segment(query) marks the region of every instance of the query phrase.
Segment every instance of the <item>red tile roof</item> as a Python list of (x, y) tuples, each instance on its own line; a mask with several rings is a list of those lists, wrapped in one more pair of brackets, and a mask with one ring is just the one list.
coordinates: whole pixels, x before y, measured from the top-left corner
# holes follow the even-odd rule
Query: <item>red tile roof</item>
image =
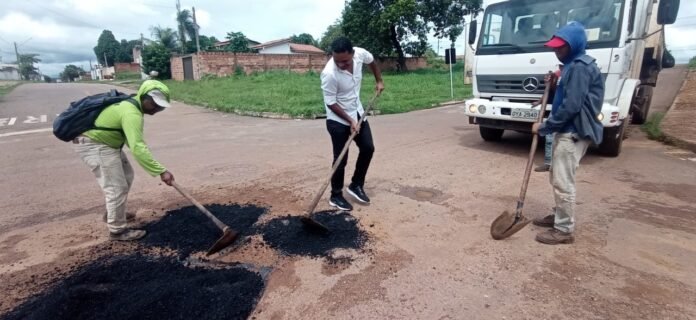
[(317, 54), (325, 54), (325, 52), (319, 48), (316, 47), (312, 45), (290, 43), (290, 48), (291, 52), (296, 53)]

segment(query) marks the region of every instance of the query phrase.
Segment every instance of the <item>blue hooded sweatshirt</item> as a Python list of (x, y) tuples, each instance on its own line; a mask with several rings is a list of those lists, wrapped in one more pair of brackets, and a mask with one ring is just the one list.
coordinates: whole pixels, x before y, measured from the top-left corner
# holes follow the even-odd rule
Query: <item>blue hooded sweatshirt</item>
[(571, 22), (557, 31), (554, 35), (562, 39), (569, 44), (571, 50), (569, 55), (562, 61), (564, 65), (560, 82), (555, 93), (551, 115), (539, 129), (539, 134), (544, 135), (555, 133), (575, 133), (582, 139), (587, 139), (598, 145), (602, 142), (603, 127), (597, 117), (601, 111), (604, 98), (604, 82), (600, 71), (592, 57), (585, 54), (585, 49), (587, 45), (587, 39), (584, 27), (579, 22)]

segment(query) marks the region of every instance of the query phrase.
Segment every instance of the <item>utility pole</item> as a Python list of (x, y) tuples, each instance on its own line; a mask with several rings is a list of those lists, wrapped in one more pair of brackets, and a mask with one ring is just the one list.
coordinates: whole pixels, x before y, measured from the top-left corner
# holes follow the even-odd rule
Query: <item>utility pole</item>
[(178, 0), (176, 2), (177, 15), (177, 19), (180, 41), (181, 39), (181, 51), (182, 55), (185, 51), (185, 47), (186, 43), (184, 36), (185, 38), (185, 32), (184, 27), (179, 20), (179, 19), (181, 15), (180, 5), (180, 1)]
[[(16, 56), (18, 68), (20, 68), (20, 56), (18, 52), (18, 49), (17, 44), (18, 43), (14, 42), (14, 45)], [(24, 80), (22, 78), (21, 69), (19, 73), (20, 77), (20, 80)]]
[(199, 35), (199, 27), (197, 23), (195, 7), (192, 7), (192, 12), (194, 25), (195, 31), (195, 38), (197, 50), (197, 54), (198, 53), (200, 52)]

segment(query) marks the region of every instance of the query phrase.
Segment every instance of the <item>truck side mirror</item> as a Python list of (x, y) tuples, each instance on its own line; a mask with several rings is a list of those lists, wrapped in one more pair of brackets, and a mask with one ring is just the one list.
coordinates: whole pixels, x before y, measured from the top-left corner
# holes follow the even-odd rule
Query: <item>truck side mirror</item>
[(661, 25), (667, 25), (675, 23), (679, 10), (680, 0), (660, 0), (658, 7), (657, 19), (657, 23)]
[(468, 41), (469, 45), (473, 45), (475, 42), (477, 34), (477, 20), (473, 20), (469, 25), (469, 34)]

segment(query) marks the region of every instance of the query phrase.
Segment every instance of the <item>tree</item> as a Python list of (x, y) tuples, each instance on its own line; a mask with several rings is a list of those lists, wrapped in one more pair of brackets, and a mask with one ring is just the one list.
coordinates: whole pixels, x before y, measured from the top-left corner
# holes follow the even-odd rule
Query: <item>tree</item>
[(64, 71), (60, 73), (60, 77), (62, 81), (67, 82), (72, 82), (76, 79), (80, 77), (80, 76), (84, 71), (83, 69), (74, 65), (70, 64), (65, 66)]
[(696, 68), (696, 56), (695, 56), (691, 58), (689, 62), (689, 68)]
[(168, 50), (171, 51), (176, 51), (178, 47), (177, 44), (177, 34), (173, 29), (169, 28), (165, 28), (158, 26), (152, 26), (151, 31), (152, 35), (155, 39), (158, 42)]
[(23, 80), (31, 80), (33, 76), (38, 74), (38, 69), (33, 65), (42, 61), (38, 58), (39, 54), (20, 54), (18, 63), (19, 67), (19, 72)]
[(228, 32), (226, 38), (231, 41), (225, 49), (226, 51), (237, 52), (252, 52), (253, 50), (249, 48), (248, 41), (244, 34), (241, 32)]
[(303, 34), (295, 35), (291, 36), (291, 43), (304, 44), (317, 46), (317, 41), (315, 40), (311, 34), (305, 33), (301, 33)]
[(147, 75), (152, 71), (158, 71), (158, 78), (163, 79), (167, 79), (171, 78), (170, 60), (171, 54), (171, 50), (159, 42), (145, 47), (142, 53), (143, 66), (143, 70)]
[[(219, 40), (213, 36), (209, 37), (204, 35), (199, 35), (199, 42), (201, 51), (208, 51), (212, 49), (214, 44), (218, 42), (219, 42)], [(197, 49), (195, 41), (191, 41), (186, 44), (188, 45), (187, 46), (185, 52), (188, 53), (195, 53)]]
[(140, 45), (140, 40), (133, 40), (127, 41), (129, 40), (122, 39), (120, 43), (119, 51), (119, 55), (117, 57), (116, 62), (133, 62), (133, 57), (132, 52), (135, 47)]
[(327, 52), (330, 52), (330, 46), (333, 41), (337, 38), (345, 35), (342, 29), (342, 22), (339, 18), (337, 21), (327, 27), (327, 29), (322, 36), (322, 37), (318, 44), (320, 48)]
[(187, 35), (190, 40), (195, 40), (195, 36), (196, 30), (192, 14), (187, 8), (178, 12), (176, 19), (178, 26), (180, 45), (183, 50), (187, 47)]
[(97, 46), (93, 48), (98, 61), (104, 63), (108, 66), (113, 66), (121, 52), (121, 48), (120, 44), (116, 39), (111, 31), (107, 30), (103, 30), (98, 40)]
[(54, 79), (49, 76), (45, 75), (43, 77), (45, 82), (47, 83), (51, 83), (54, 82)]
[(438, 37), (448, 37), (453, 43), (462, 32), (466, 14), (480, 10), (482, 0), (351, 0), (344, 8), (341, 25), (344, 32), (356, 45), (366, 48), (374, 54), (386, 56), (397, 56), (400, 70), (406, 70), (405, 59), (406, 53), (418, 56), (424, 54), (427, 48), (427, 33), (433, 30)]

